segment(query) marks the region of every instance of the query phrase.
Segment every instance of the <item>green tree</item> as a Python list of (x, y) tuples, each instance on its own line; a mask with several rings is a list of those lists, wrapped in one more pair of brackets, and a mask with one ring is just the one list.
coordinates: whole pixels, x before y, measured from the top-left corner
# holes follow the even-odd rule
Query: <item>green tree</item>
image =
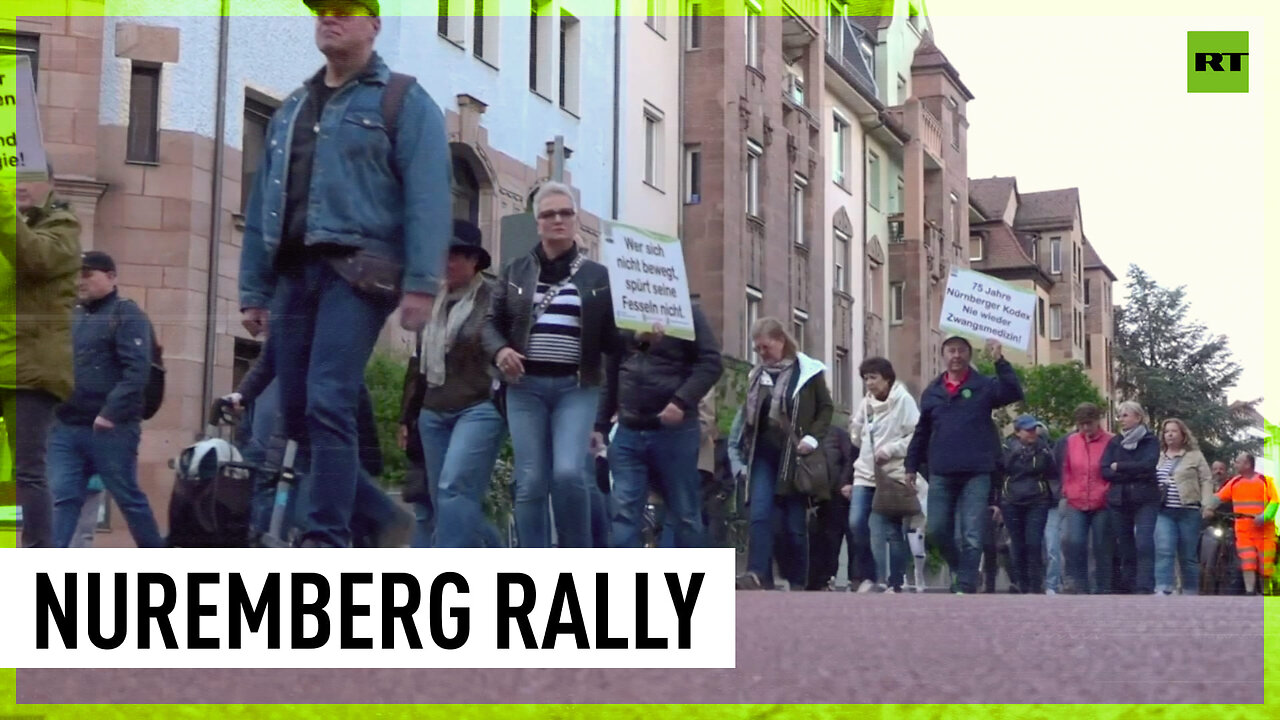
[[(995, 412), (995, 419), (1002, 427), (1012, 422), (1013, 418), (1020, 414), (1032, 414), (1047, 426), (1054, 438), (1059, 438), (1074, 429), (1074, 410), (1080, 403), (1089, 402), (1105, 408), (1105, 402), (1098, 388), (1094, 385), (1080, 362), (1072, 362), (1022, 367), (1014, 365), (1014, 369), (1022, 385), (1025, 400)], [(994, 375), (995, 371), (993, 361), (982, 351), (974, 363), (983, 374)]]
[(1116, 337), (1114, 349), (1117, 390), (1123, 399), (1139, 401), (1155, 424), (1174, 417), (1184, 420), (1197, 437), (1207, 458), (1228, 460), (1240, 450), (1258, 451), (1261, 445), (1255, 440), (1244, 436), (1243, 431), (1249, 424), (1248, 414), (1261, 400), (1241, 403), (1233, 408), (1227, 400), (1227, 392), (1237, 384), (1242, 368), (1234, 360), (1225, 336), (1211, 334), (1203, 324), (1188, 319), (1189, 307), (1184, 286), (1166, 289), (1135, 265), (1130, 265), (1127, 275), (1128, 304), (1115, 310)]

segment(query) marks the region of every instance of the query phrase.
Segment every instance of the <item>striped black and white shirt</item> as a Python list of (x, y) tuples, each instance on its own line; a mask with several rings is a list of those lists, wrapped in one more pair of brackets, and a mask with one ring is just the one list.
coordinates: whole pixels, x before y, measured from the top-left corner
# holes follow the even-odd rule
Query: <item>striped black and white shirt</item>
[[(531, 329), (525, 363), (527, 372), (536, 375), (565, 375), (577, 372), (581, 356), (581, 329), (582, 303), (576, 286), (571, 283), (562, 288)], [(539, 282), (532, 300), (534, 308), (540, 306), (545, 294), (553, 287), (550, 283)]]
[(1172, 476), (1172, 472), (1181, 458), (1175, 457), (1166, 457), (1157, 465), (1157, 479), (1164, 492), (1163, 506), (1170, 508), (1183, 508), (1188, 506), (1184, 504), (1177, 485)]

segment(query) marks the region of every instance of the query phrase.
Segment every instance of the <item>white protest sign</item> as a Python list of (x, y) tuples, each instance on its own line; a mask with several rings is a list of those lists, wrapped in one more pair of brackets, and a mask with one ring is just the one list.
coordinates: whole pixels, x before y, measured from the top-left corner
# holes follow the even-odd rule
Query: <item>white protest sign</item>
[(35, 182), (47, 180), (47, 163), (43, 144), (33, 79), (29, 57), (17, 55), (14, 66), (7, 62), (0, 66), (0, 106), (15, 107), (15, 125), (0, 126), (0, 143), (3, 147), (3, 154), (0, 158), (0, 170), (8, 171), (11, 167), (16, 170), (16, 179), (21, 182)]
[(648, 332), (655, 323), (663, 323), (667, 335), (688, 340), (696, 339), (681, 240), (632, 226), (605, 221), (601, 258), (609, 273), (615, 321), (619, 328), (642, 332)]
[(1037, 297), (1034, 291), (1015, 286), (985, 274), (966, 269), (952, 268), (941, 312), (940, 326), (942, 330), (985, 339), (996, 339), (1006, 346), (1030, 352), (1033, 335), (1033, 319)]

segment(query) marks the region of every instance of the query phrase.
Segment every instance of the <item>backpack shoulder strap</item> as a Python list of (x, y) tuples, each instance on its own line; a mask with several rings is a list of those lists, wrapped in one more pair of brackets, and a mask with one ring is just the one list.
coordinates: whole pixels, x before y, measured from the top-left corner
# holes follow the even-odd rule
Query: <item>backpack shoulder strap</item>
[(381, 104), (384, 125), (394, 147), (397, 138), (399, 113), (405, 96), (416, 81), (416, 77), (402, 73), (392, 72), (384, 89)]

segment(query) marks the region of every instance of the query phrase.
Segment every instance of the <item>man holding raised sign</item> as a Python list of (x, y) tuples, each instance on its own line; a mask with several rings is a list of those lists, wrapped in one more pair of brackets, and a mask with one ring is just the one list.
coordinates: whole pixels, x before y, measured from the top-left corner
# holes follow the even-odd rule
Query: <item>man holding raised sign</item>
[(710, 325), (699, 306), (690, 297), (684, 273), (682, 249), (678, 240), (611, 222), (603, 245), (603, 260), (610, 273), (615, 323), (619, 327), (622, 350), (609, 358), (605, 374), (605, 392), (599, 407), (593, 445), (601, 444), (615, 414), (619, 425), (608, 455), (614, 482), (615, 512), (612, 523), (612, 542), (615, 547), (640, 547), (645, 502), (651, 488), (661, 493), (667, 505), (676, 547), (699, 547), (705, 545), (701, 503), (701, 478), (698, 468), (701, 434), (698, 418), (698, 405), (722, 376), (721, 352)]

